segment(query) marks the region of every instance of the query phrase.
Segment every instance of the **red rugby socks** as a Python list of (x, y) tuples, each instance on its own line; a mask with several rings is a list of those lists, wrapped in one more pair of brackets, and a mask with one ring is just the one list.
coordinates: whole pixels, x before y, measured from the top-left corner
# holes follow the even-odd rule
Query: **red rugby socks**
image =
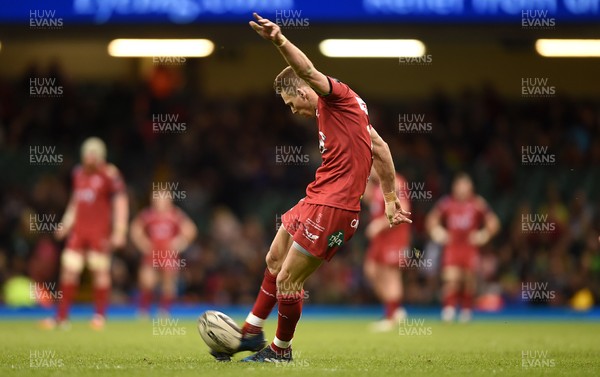
[(60, 283), (60, 292), (62, 293), (62, 297), (58, 303), (57, 314), (57, 321), (60, 322), (68, 320), (70, 307), (71, 305), (77, 290), (78, 284), (70, 283)]
[(289, 295), (279, 295), (278, 312), (278, 324), (276, 333), (276, 337), (271, 345), (272, 349), (277, 352), (281, 352), (290, 347), (297, 323), (301, 317), (304, 292), (302, 289), (302, 291), (288, 294)]
[(385, 303), (384, 306), (384, 313), (385, 319), (393, 319), (395, 312), (399, 307), (400, 305), (400, 301), (398, 300), (396, 301), (390, 301)]
[(149, 313), (153, 297), (153, 292), (150, 290), (141, 290), (140, 295), (140, 312), (145, 313)]
[(95, 313), (104, 317), (106, 316), (106, 311), (108, 306), (109, 300), (110, 290), (110, 286), (105, 287), (94, 287), (93, 293), (94, 297), (95, 305)]
[(277, 302), (277, 297), (276, 276), (269, 272), (268, 267), (265, 270), (262, 284), (254, 305), (244, 324), (242, 330), (242, 334), (259, 334), (262, 330), (264, 321), (269, 315)]
[(474, 295), (473, 293), (465, 291), (463, 291), (462, 295), (461, 308), (470, 310), (473, 307)]
[(446, 294), (443, 300), (443, 303), (444, 307), (448, 307), (448, 306), (452, 307), (456, 307), (458, 304), (458, 300), (460, 295), (459, 291), (451, 291)]
[(170, 294), (165, 294), (163, 293), (160, 298), (159, 306), (160, 310), (164, 312), (164, 313), (168, 313), (171, 307), (174, 300), (174, 296)]

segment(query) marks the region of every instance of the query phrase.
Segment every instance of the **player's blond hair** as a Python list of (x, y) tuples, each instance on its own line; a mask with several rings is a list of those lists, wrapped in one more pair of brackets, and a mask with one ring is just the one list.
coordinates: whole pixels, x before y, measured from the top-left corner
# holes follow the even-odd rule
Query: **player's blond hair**
[(473, 180), (471, 176), (466, 172), (462, 171), (458, 171), (454, 176), (453, 181), (454, 182), (461, 180), (467, 180), (473, 184)]
[(90, 137), (83, 141), (81, 148), (81, 157), (82, 157), (88, 154), (95, 154), (100, 160), (105, 161), (106, 159), (106, 146), (104, 142), (100, 138), (96, 137)]
[(296, 96), (298, 87), (307, 86), (309, 85), (295, 73), (291, 66), (288, 66), (279, 73), (276, 77), (273, 85), (274, 89), (277, 94), (285, 93), (291, 96)]

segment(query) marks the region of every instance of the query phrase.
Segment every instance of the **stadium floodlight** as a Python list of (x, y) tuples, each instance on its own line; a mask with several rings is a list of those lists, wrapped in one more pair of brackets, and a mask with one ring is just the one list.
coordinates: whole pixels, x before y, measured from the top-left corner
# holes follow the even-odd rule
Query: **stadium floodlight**
[(424, 55), (425, 51), (425, 46), (423, 42), (415, 39), (326, 39), (319, 44), (319, 48), (322, 54), (328, 57), (372, 58), (387, 58), (410, 57), (420, 57)]
[(207, 39), (115, 39), (110, 42), (108, 46), (108, 53), (114, 57), (152, 57), (156, 56), (167, 57), (205, 57), (210, 55), (214, 50), (214, 43)]
[(600, 39), (538, 39), (535, 44), (536, 51), (542, 56), (547, 57), (600, 57)]

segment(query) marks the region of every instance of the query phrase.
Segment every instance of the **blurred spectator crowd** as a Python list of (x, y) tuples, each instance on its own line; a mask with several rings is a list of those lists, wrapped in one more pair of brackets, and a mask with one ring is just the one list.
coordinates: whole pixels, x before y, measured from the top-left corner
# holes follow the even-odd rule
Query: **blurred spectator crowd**
[[(296, 119), (266, 83), (264, 92), (237, 98), (209, 98), (187, 83), (182, 70), (159, 66), (140, 82), (112, 82), (103, 85), (70, 81), (57, 64), (46, 68), (30, 67), (20, 79), (0, 83), (0, 286), (13, 276), (25, 275), (38, 282), (57, 281), (61, 244), (55, 241), (51, 231), (32, 231), (32, 215), (55, 215), (59, 222), (70, 194), (70, 171), (79, 161), (79, 147), (84, 137), (99, 136), (108, 144), (109, 160), (120, 168), (128, 187), (132, 217), (149, 203), (154, 182), (172, 182), (183, 194), (175, 202), (198, 224), (200, 235), (194, 244), (181, 255), (187, 262), (180, 275), (180, 301), (247, 304), (253, 301), (261, 280), (265, 255), (278, 226), (280, 216), (300, 199), (320, 162), (315, 121)], [(502, 98), (491, 87), (483, 86), (450, 95), (438, 90), (425, 99), (383, 102), (366, 98), (372, 123), (390, 146), (398, 169), (421, 194), (413, 200), (412, 245), (434, 261), (432, 268), (406, 270), (404, 275), (406, 304), (426, 305), (439, 303), (439, 246), (430, 242), (424, 230), (424, 216), (437, 200), (447, 193), (453, 174), (464, 170), (473, 176), (477, 191), (486, 198), (503, 223), (501, 233), (482, 250), (479, 272), (481, 297), (495, 295), (508, 305), (568, 305), (575, 295), (584, 292), (598, 301), (600, 294), (600, 102), (565, 96), (512, 100)], [(308, 302), (357, 304), (374, 303), (374, 298), (362, 275), (362, 263), (367, 242), (362, 232), (369, 217), (364, 213), (358, 235), (308, 281), (306, 288)], [(131, 245), (113, 253), (113, 303), (128, 303), (137, 300), (137, 272), (141, 253)], [(29, 77), (55, 77), (63, 90), (59, 97), (30, 97)], [(522, 298), (522, 284), (529, 282), (547, 283), (547, 289), (555, 293), (552, 299), (532, 302)], [(61, 156), (61, 162), (32, 163), (30, 156), (34, 146), (50, 147), (46, 150)], [(166, 113), (176, 117), (177, 130), (157, 130), (154, 122)], [(428, 126), (414, 129), (399, 126), (401, 122), (412, 118)], [(533, 218), (544, 224), (538, 228), (525, 225)], [(80, 300), (90, 293), (84, 289)], [(281, 158), (291, 154), (301, 158)], [(352, 79), (340, 77), (351, 85)]]

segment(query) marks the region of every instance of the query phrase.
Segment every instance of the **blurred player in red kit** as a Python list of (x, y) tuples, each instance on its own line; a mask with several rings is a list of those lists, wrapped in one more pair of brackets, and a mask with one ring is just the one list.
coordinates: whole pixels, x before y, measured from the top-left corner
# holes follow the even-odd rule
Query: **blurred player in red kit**
[(141, 294), (140, 301), (140, 313), (143, 317), (148, 315), (154, 292), (160, 277), (161, 287), (160, 309), (161, 315), (167, 316), (172, 302), (176, 298), (179, 270), (187, 265), (179, 257), (179, 253), (185, 250), (197, 236), (197, 227), (181, 209), (174, 205), (169, 191), (153, 191), (151, 206), (141, 211), (131, 224), (130, 236), (134, 244), (144, 255), (139, 273), (139, 282)]
[(451, 196), (442, 197), (426, 217), (426, 226), (432, 240), (444, 246), (442, 261), (443, 299), (442, 320), (448, 322), (454, 321), (458, 306), (462, 307), (458, 318), (462, 322), (468, 322), (472, 316), (472, 309), (476, 288), (476, 270), (478, 262), (479, 248), (487, 243), (499, 230), (499, 220), (482, 197), (475, 194), (471, 178), (467, 174), (461, 173), (454, 178)]
[[(371, 324), (371, 330), (375, 332), (383, 332), (392, 330), (398, 322), (406, 317), (406, 311), (402, 308), (401, 303), (403, 292), (401, 271), (402, 261), (410, 245), (410, 228), (403, 224), (391, 228), (385, 214), (385, 201), (376, 175), (372, 174), (371, 179), (365, 191), (364, 202), (368, 204), (371, 217), (371, 221), (365, 230), (365, 235), (370, 241), (366, 256), (364, 267), (365, 275), (373, 288), (378, 298), (384, 305), (384, 319)], [(396, 192), (403, 209), (410, 211), (410, 205), (408, 189), (406, 181), (400, 174), (396, 174)]]
[(106, 311), (109, 301), (111, 282), (111, 253), (114, 248), (120, 248), (125, 246), (128, 222), (128, 201), (125, 184), (119, 171), (115, 166), (106, 162), (106, 146), (100, 138), (90, 137), (83, 142), (81, 149), (82, 164), (75, 167), (72, 174), (73, 190), (71, 197), (62, 220), (62, 227), (56, 234), (56, 238), (61, 240), (68, 236), (65, 248), (61, 257), (60, 290), (63, 296), (59, 302), (56, 318), (44, 320), (43, 327), (52, 328), (58, 326), (67, 327), (69, 310), (77, 290), (81, 273), (86, 263), (93, 275), (95, 313), (91, 322), (91, 327), (98, 330), (104, 328)]
[[(297, 323), (301, 317), (304, 281), (325, 261), (329, 261), (341, 246), (350, 240), (358, 227), (360, 204), (372, 166), (378, 175), (385, 197), (385, 212), (390, 226), (411, 221), (396, 195), (394, 167), (389, 148), (370, 124), (367, 107), (364, 101), (347, 85), (318, 71), (304, 53), (283, 36), (277, 24), (254, 13), (255, 22), (251, 21), (250, 26), (264, 39), (274, 44), (288, 65), (275, 79), (274, 88), (294, 114), (317, 119), (319, 148), (323, 162), (316, 172), (315, 179), (306, 189), (306, 196), (282, 216), (282, 223), (266, 256), (267, 265), (257, 299), (242, 328), (242, 341), (237, 351), (259, 351), (242, 360), (248, 362), (288, 362), (293, 359), (291, 345)], [(267, 347), (262, 326), (276, 304), (278, 305), (278, 321), (276, 335), (272, 343)], [(231, 360), (231, 355), (212, 351), (213, 356), (222, 361)]]

